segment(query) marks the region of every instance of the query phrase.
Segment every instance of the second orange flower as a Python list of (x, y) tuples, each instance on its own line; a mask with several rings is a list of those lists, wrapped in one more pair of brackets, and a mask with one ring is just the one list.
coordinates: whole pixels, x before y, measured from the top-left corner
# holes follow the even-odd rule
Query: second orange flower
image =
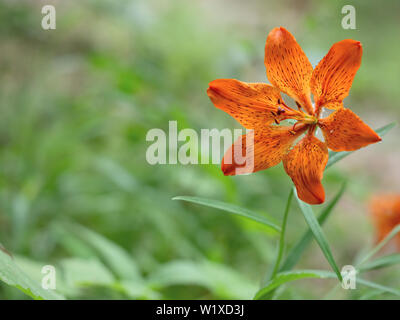
[[(292, 34), (283, 27), (272, 29), (267, 38), (264, 59), (268, 79), (272, 85), (261, 83), (247, 83), (232, 79), (218, 79), (211, 82), (207, 92), (214, 105), (232, 116), (247, 129), (253, 129), (251, 143), (246, 139), (240, 138), (226, 152), (221, 165), (224, 175), (235, 175), (241, 167), (240, 173), (250, 173), (266, 169), (276, 165), (283, 161), (284, 169), (295, 185), (300, 199), (310, 204), (319, 204), (325, 201), (325, 193), (321, 182), (328, 159), (328, 148), (334, 151), (353, 151), (382, 139), (354, 113), (343, 106), (343, 100), (348, 94), (355, 75), (361, 64), (362, 47), (360, 42), (348, 39), (335, 43), (326, 55), (314, 69)], [(286, 105), (281, 96), (281, 91), (294, 99), (298, 107), (294, 109)], [(235, 153), (246, 154), (250, 148), (252, 157), (246, 158), (244, 163), (237, 163)], [(322, 108), (334, 109), (333, 113), (325, 118), (321, 118)], [(292, 126), (281, 126), (280, 122), (287, 119), (292, 119), (297, 122)], [(317, 127), (321, 128), (325, 142), (318, 139), (314, 134)], [(297, 143), (298, 138), (304, 134), (303, 138)], [(311, 100), (312, 92), (315, 104)]]

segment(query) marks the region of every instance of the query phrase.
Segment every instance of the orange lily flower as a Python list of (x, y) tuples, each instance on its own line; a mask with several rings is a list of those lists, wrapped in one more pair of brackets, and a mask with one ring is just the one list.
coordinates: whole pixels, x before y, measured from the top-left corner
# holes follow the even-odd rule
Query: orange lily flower
[[(370, 202), (370, 209), (375, 227), (377, 231), (377, 242), (379, 242), (385, 238), (391, 231), (395, 227), (400, 224), (400, 194), (383, 194), (381, 195), (377, 195), (373, 197)], [(395, 236), (398, 249), (400, 250), (400, 234)]]
[[(267, 37), (265, 49), (265, 62), (267, 77), (272, 85), (261, 83), (247, 83), (232, 79), (218, 79), (210, 82), (207, 93), (214, 105), (229, 114), (247, 129), (252, 129), (251, 139), (244, 139), (246, 135), (239, 138), (226, 152), (221, 164), (221, 169), (225, 175), (231, 175), (254, 172), (272, 167), (283, 161), (284, 169), (295, 185), (300, 199), (310, 204), (322, 204), (325, 199), (325, 193), (321, 182), (328, 159), (328, 148), (335, 151), (353, 151), (382, 139), (354, 113), (343, 106), (343, 99), (348, 95), (354, 77), (361, 63), (362, 47), (360, 42), (348, 39), (335, 43), (327, 54), (314, 69), (292, 34), (281, 26), (272, 30)], [(286, 105), (281, 96), (281, 91), (295, 99), (298, 109), (293, 109)], [(333, 113), (325, 118), (320, 118), (322, 108), (335, 109)], [(313, 135), (317, 127), (321, 128), (325, 142), (321, 141)], [(282, 120), (292, 119), (297, 122), (292, 126), (278, 126)], [(246, 154), (244, 163), (236, 161), (238, 153)], [(296, 144), (297, 139), (305, 133), (304, 137)], [(315, 105), (311, 102), (311, 93), (313, 94)]]

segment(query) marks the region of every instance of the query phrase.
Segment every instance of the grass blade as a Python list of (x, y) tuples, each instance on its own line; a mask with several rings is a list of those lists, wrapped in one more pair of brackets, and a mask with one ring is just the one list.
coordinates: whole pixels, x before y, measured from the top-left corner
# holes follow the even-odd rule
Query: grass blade
[[(296, 265), (305, 249), (307, 248), (313, 237), (312, 230), (308, 229), (297, 244), (297, 245), (292, 248), (289, 252), (282, 266), (279, 271), (285, 271), (290, 270)], [(346, 188), (346, 182), (344, 182), (341, 187), (339, 191), (318, 217), (318, 223), (322, 226), (333, 210), (333, 209), (341, 198)]]
[(263, 217), (254, 212), (247, 209), (241, 207), (216, 200), (197, 197), (187, 196), (178, 196), (171, 199), (174, 200), (178, 200), (185, 201), (210, 207), (225, 211), (226, 212), (238, 215), (252, 220), (258, 222), (267, 226), (275, 231), (279, 232), (282, 230), (279, 226)]
[(342, 281), (342, 277), (338, 267), (334, 259), (328, 243), (322, 230), (318, 222), (310, 205), (301, 201), (298, 197), (295, 191), (296, 198), (298, 202), (300, 208), (309, 227), (313, 234), (315, 239), (320, 247), (324, 255), (339, 279), (339, 281)]
[(364, 294), (357, 299), (360, 300), (373, 300), (371, 299), (382, 294), (385, 293), (384, 291), (377, 289), (373, 290), (369, 290)]
[(359, 265), (361, 265), (371, 258), (373, 256), (379, 251), (396, 235), (400, 232), (400, 225), (398, 225), (375, 247), (360, 261)]
[(65, 228), (68, 230), (79, 239), (85, 243), (95, 251), (96, 251), (99, 256), (106, 266), (108, 266), (117, 278), (128, 280), (137, 280), (141, 278), (141, 276), (137, 266), (131, 255), (123, 248), (108, 239), (100, 234), (95, 232), (80, 225), (76, 224), (66, 223), (60, 226)]
[(400, 263), (400, 254), (396, 253), (379, 258), (369, 263), (368, 263), (363, 266), (358, 268), (360, 272), (368, 271), (370, 270), (374, 270), (386, 267)]
[(397, 296), (400, 296), (400, 290), (398, 289), (393, 288), (381, 285), (371, 281), (358, 278), (357, 279), (356, 283), (363, 285), (385, 292), (393, 294)]
[(208, 261), (174, 260), (159, 266), (154, 272), (150, 273), (148, 278), (151, 287), (159, 289), (165, 288), (170, 286), (185, 285), (191, 286), (196, 285), (207, 289), (216, 296), (221, 299), (249, 299), (254, 293), (257, 287), (253, 282), (244, 277), (242, 273), (236, 271), (225, 265)]
[(316, 278), (320, 279), (325, 278), (334, 278), (336, 277), (334, 273), (328, 271), (318, 270), (296, 270), (294, 271), (287, 271), (279, 273), (261, 289), (255, 294), (254, 300), (262, 300), (270, 297), (270, 293), (275, 289), (280, 286), (288, 282), (306, 278)]
[(278, 272), (281, 261), (283, 254), (284, 249), (285, 233), (287, 221), (288, 214), (290, 210), (291, 202), (292, 204), (293, 193), (293, 189), (291, 189), (287, 202), (282, 222), (281, 232), (280, 235), (278, 252), (274, 268), (270, 277), (270, 279), (274, 278), (277, 273)]
[[(348, 151), (338, 152), (330, 151), (329, 154), (329, 159), (326, 168), (328, 168), (340, 160), (346, 157), (355, 151), (346, 152)], [(393, 122), (380, 128), (374, 131), (379, 134), (378, 135), (382, 137), (388, 133), (392, 128), (396, 126), (396, 122)]]
[[(265, 287), (259, 290), (256, 294), (254, 298), (256, 300), (260, 300), (271, 297), (270, 296), (271, 291), (280, 286), (286, 283), (297, 280), (306, 278), (327, 279), (335, 278), (338, 276), (334, 273), (329, 271), (321, 270), (296, 270), (294, 271), (287, 271), (278, 273), (275, 278), (268, 283)], [(400, 289), (393, 288), (378, 284), (374, 282), (357, 277), (356, 283), (359, 285), (363, 285), (377, 290), (395, 295), (400, 297)]]

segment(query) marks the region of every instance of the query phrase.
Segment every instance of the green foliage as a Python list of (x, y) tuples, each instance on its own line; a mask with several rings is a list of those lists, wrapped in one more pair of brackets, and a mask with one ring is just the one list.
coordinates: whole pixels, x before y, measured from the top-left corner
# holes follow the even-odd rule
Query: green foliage
[(13, 260), (13, 258), (6, 253), (0, 250), (0, 280), (11, 286), (15, 287), (34, 299), (39, 300), (47, 299), (50, 300), (56, 300), (63, 299), (63, 297), (55, 293), (50, 290), (46, 290), (42, 288), (40, 284), (34, 281), (17, 266)]
[(68, 226), (67, 224), (68, 229), (77, 237), (94, 249), (96, 253), (117, 277), (128, 280), (135, 280), (141, 278), (136, 264), (128, 253), (123, 249), (102, 236), (88, 229), (78, 225), (74, 225)]
[(241, 275), (225, 266), (214, 263), (206, 262), (179, 261), (175, 261), (166, 264), (161, 267), (152, 274), (149, 280), (152, 285), (156, 287), (163, 286), (190, 285), (202, 286), (223, 299), (250, 299), (257, 287)]
[(273, 230), (279, 232), (281, 231), (281, 228), (258, 214), (247, 209), (234, 205), (215, 200), (196, 197), (183, 196), (173, 197), (173, 200), (181, 200), (190, 202), (222, 210), (226, 212), (235, 214), (255, 221), (267, 226)]
[(254, 298), (256, 300), (261, 300), (265, 298), (265, 297), (269, 297), (269, 293), (276, 288), (288, 282), (306, 278), (316, 278), (320, 279), (327, 278), (332, 278), (332, 273), (326, 271), (316, 270), (296, 270), (294, 271), (287, 271), (279, 273), (271, 280), (261, 289), (257, 292)]
[[(296, 265), (305, 249), (307, 248), (311, 241), (313, 237), (312, 230), (308, 229), (293, 248), (289, 252), (280, 270), (281, 271), (286, 271), (292, 269)], [(334, 208), (342, 196), (346, 188), (346, 183), (343, 183), (342, 187), (337, 194), (331, 201), (323, 210), (318, 217), (318, 223), (322, 226), (327, 219), (333, 211)]]
[(394, 237), (400, 232), (400, 225), (397, 226), (391, 230), (391, 232), (380, 242), (369, 252), (365, 255), (365, 257), (360, 260), (359, 264), (361, 265), (367, 261), (371, 258), (379, 251)]
[(287, 222), (288, 216), (290, 209), (294, 192), (295, 191), (291, 190), (287, 201), (285, 210), (282, 222), (282, 226), (280, 236), (279, 243), (278, 252), (274, 267), (272, 271), (271, 279), (272, 278), (274, 278), (280, 267), (281, 259), (282, 259), (285, 245), (285, 233)]
[(374, 270), (391, 266), (392, 265), (399, 264), (400, 262), (400, 254), (392, 254), (379, 258), (378, 258), (373, 261), (369, 263), (365, 263), (365, 264), (360, 266), (359, 269), (360, 272), (368, 271), (370, 270)]
[(310, 205), (302, 201), (298, 198), (296, 192), (296, 198), (300, 208), (309, 227), (316, 241), (320, 247), (324, 255), (339, 279), (339, 281), (342, 281), (342, 277), (340, 273), (339, 269), (333, 257), (330, 247), (326, 238), (318, 222)]

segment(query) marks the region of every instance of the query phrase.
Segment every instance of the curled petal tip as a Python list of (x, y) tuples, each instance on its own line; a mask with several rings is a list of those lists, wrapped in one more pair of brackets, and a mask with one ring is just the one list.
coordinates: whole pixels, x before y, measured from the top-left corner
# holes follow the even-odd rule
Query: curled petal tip
[[(354, 50), (353, 52), (355, 53), (356, 51), (358, 54), (362, 54), (363, 47), (360, 41), (353, 40), (351, 39), (346, 39), (348, 40), (343, 40), (343, 46), (349, 45), (348, 46), (348, 48)], [(345, 46), (344, 49), (345, 51)]]
[(214, 87), (211, 85), (210, 84), (207, 90), (208, 95), (209, 94), (213, 91), (215, 91), (215, 87)]
[(352, 40), (348, 40), (353, 43), (356, 48), (361, 49), (362, 49), (362, 45), (360, 41)]
[(233, 165), (229, 165), (224, 163), (223, 161), (221, 164), (221, 169), (225, 177), (226, 176), (230, 176), (234, 175), (234, 169), (235, 169)]
[(299, 199), (311, 205), (316, 205), (323, 204), (325, 201), (325, 193), (324, 189), (322, 185), (320, 185), (320, 186), (315, 189), (317, 190), (309, 190), (306, 192), (299, 190), (298, 195)]
[(344, 45), (354, 45), (354, 47), (361, 48), (362, 48), (362, 46), (361, 42), (356, 40), (350, 39), (346, 39), (341, 41), (337, 42), (339, 43), (342, 43)]
[(211, 99), (216, 96), (217, 93), (218, 95), (219, 90), (217, 86), (216, 87), (211, 81), (207, 90), (207, 94)]
[(285, 34), (289, 32), (283, 27), (277, 27), (273, 29), (272, 29), (267, 37), (271, 39), (272, 38), (276, 39), (276, 40), (283, 37), (284, 35)]
[(316, 196), (314, 200), (314, 203), (312, 204), (317, 204), (315, 205), (321, 204), (325, 202), (325, 194), (321, 194), (323, 195), (314, 195)]
[(382, 139), (379, 135), (375, 133), (376, 136), (374, 137), (375, 139), (374, 143), (375, 142), (378, 143), (376, 142), (381, 142), (382, 140)]
[(209, 86), (207, 90), (207, 92), (213, 90), (217, 89), (216, 88), (216, 80), (212, 80), (214, 81), (209, 82)]

